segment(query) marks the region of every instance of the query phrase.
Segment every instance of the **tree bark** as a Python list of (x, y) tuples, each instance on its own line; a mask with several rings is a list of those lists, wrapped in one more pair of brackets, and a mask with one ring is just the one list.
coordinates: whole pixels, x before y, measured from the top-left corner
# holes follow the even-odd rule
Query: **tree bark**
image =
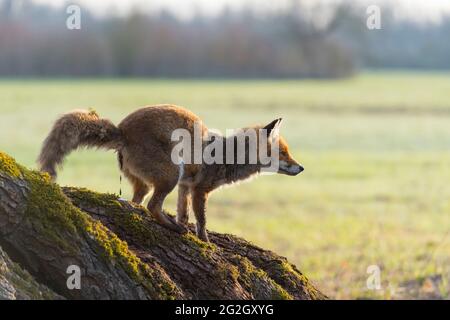
[[(153, 220), (146, 209), (110, 194), (102, 194), (79, 188), (62, 188), (51, 182), (48, 176), (22, 167), (6, 154), (0, 152), (0, 259), (0, 298), (7, 298), (58, 299), (62, 298), (73, 299), (321, 299), (325, 298), (294, 265), (290, 264), (286, 259), (234, 236), (209, 232), (211, 244), (201, 241), (192, 232), (180, 235), (162, 227)], [(68, 273), (69, 266), (77, 266), (81, 272), (79, 289), (68, 289), (68, 280), (72, 274)], [(28, 281), (7, 281), (14, 278), (11, 270), (21, 270), (20, 276)], [(19, 286), (25, 282), (29, 284), (25, 289)]]

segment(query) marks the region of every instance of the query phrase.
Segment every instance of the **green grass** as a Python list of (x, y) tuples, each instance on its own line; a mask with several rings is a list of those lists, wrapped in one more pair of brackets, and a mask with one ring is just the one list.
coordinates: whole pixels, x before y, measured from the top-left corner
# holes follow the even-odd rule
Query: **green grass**
[[(21, 163), (34, 168), (40, 145), (57, 115), (75, 108), (95, 108), (99, 114), (117, 122), (139, 106), (163, 103), (173, 103), (185, 106), (199, 115), (209, 127), (222, 130), (270, 121), (279, 116), (284, 116), (282, 133), (290, 144), (294, 155), (306, 169), (299, 177), (264, 176), (250, 182), (223, 189), (212, 195), (209, 205), (208, 229), (236, 234), (288, 257), (328, 295), (335, 298), (450, 298), (450, 147), (450, 75), (426, 73), (370, 73), (346, 80), (320, 81), (274, 81), (94, 80), (0, 81), (0, 149), (14, 156)], [(82, 186), (101, 191), (119, 193), (119, 174), (114, 154), (100, 151), (81, 151), (71, 155), (59, 177), (60, 184)], [(382, 291), (371, 291), (366, 288), (367, 267), (374, 264), (381, 266)], [(165, 204), (168, 209), (175, 211), (175, 191)], [(123, 182), (124, 197), (130, 197), (130, 187)]]

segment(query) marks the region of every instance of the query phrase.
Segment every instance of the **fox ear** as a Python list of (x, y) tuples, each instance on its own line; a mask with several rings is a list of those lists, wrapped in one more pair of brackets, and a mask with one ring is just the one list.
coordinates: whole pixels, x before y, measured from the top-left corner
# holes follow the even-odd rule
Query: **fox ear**
[(279, 130), (282, 120), (282, 118), (279, 118), (274, 120), (263, 128), (264, 129), (266, 130), (267, 136), (272, 138), (277, 136), (279, 134)]

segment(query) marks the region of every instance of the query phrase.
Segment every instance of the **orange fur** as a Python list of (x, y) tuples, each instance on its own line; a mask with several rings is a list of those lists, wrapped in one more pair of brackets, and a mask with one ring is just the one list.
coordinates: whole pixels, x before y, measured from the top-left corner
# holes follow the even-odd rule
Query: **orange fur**
[[(152, 186), (154, 191), (147, 207), (158, 222), (177, 232), (187, 232), (188, 213), (192, 204), (197, 222), (197, 235), (203, 240), (208, 241), (206, 230), (206, 205), (209, 193), (223, 185), (246, 179), (260, 172), (262, 167), (259, 163), (253, 164), (186, 164), (182, 167), (172, 162), (171, 153), (176, 142), (171, 140), (172, 132), (177, 129), (186, 129), (194, 136), (195, 123), (200, 124), (203, 145), (210, 143), (204, 139), (208, 133), (207, 127), (203, 125), (200, 118), (186, 109), (172, 105), (158, 105), (140, 109), (127, 116), (117, 127), (108, 120), (99, 118), (95, 112), (79, 110), (65, 114), (57, 120), (44, 143), (38, 160), (41, 170), (49, 172), (55, 179), (56, 175), (56, 166), (62, 163), (64, 157), (70, 152), (81, 146), (94, 147), (117, 150), (121, 169), (132, 185), (134, 190), (133, 201), (140, 204)], [(280, 169), (279, 173), (294, 175), (303, 170), (290, 155), (285, 140), (277, 135), (280, 153), (279, 157), (285, 167)], [(179, 190), (176, 221), (163, 212), (163, 203), (165, 198), (178, 184)], [(266, 129), (268, 134), (281, 123), (281, 118), (264, 127), (256, 126), (252, 128), (256, 130)], [(224, 140), (229, 139), (237, 139), (236, 135), (229, 137), (219, 137)]]

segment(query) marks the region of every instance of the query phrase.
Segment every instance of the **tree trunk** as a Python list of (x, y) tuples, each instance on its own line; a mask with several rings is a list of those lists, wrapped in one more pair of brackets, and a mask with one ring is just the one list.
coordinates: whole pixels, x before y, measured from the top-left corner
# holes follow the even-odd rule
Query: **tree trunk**
[[(284, 258), (255, 246), (248, 242), (235, 236), (210, 232), (210, 243), (203, 242), (192, 233), (180, 235), (162, 227), (153, 220), (145, 208), (120, 199), (116, 195), (96, 193), (85, 189), (71, 188), (62, 188), (51, 182), (48, 176), (22, 167), (6, 154), (0, 152), (0, 298), (66, 299), (321, 299), (326, 297), (312, 286), (306, 277)], [(81, 271), (80, 288), (69, 289), (73, 274), (69, 266), (74, 266)]]

